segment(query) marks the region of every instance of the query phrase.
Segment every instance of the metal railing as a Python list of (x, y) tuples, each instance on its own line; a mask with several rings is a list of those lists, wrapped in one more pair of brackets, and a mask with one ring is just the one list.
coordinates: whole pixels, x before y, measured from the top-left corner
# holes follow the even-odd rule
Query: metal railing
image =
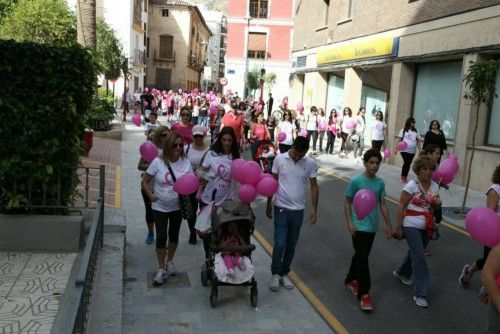
[(146, 64), (146, 54), (144, 51), (137, 49), (135, 49), (134, 52), (134, 57), (133, 59), (134, 63), (139, 64)]
[(171, 62), (175, 62), (176, 58), (176, 52), (174, 51), (171, 53), (170, 58), (161, 57), (157, 51), (158, 50), (153, 50), (153, 57), (155, 61), (162, 61)]

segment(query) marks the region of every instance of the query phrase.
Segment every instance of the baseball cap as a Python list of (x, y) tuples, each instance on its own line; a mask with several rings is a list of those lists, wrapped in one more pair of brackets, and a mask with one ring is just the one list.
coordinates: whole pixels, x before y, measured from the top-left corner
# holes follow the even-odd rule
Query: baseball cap
[(205, 127), (202, 125), (195, 125), (192, 129), (192, 134), (195, 135), (205, 135), (207, 131)]

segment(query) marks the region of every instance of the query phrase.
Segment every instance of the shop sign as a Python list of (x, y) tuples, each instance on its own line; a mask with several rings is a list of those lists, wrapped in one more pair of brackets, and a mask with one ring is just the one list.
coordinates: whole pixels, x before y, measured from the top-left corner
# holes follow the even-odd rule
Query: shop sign
[(342, 46), (329, 48), (318, 52), (317, 57), (317, 65), (341, 62), (352, 60), (389, 56), (393, 57), (397, 56), (399, 41), (399, 37), (387, 37), (368, 41), (360, 42)]

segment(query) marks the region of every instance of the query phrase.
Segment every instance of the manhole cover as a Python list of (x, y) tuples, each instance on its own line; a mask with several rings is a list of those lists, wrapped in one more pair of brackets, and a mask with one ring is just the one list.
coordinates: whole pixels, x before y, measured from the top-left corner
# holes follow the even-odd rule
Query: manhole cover
[(153, 279), (156, 274), (157, 273), (148, 273), (147, 275), (147, 279), (148, 287), (151, 288), (184, 288), (191, 287), (190, 281), (188, 276), (186, 272), (176, 272), (178, 273), (174, 276), (169, 276), (165, 284), (165, 282), (160, 286), (154, 286), (153, 283)]

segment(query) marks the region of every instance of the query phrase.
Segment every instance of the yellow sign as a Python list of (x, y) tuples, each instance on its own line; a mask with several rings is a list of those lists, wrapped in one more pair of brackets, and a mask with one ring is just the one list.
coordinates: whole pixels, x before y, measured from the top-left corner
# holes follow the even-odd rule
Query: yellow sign
[(385, 56), (397, 56), (399, 40), (399, 37), (388, 37), (379, 39), (351, 44), (327, 49), (319, 51), (317, 55), (317, 65), (324, 64), (342, 62), (352, 60)]

